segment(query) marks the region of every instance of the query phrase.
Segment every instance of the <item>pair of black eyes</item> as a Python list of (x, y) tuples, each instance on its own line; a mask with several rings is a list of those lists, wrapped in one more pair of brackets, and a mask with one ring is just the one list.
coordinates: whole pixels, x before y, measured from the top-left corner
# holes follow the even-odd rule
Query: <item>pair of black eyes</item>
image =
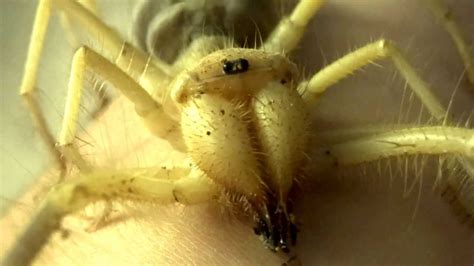
[(224, 73), (224, 74), (229, 75), (237, 74), (246, 72), (249, 68), (249, 61), (243, 58), (238, 58), (240, 59), (232, 60), (224, 60), (223, 63), (222, 69)]

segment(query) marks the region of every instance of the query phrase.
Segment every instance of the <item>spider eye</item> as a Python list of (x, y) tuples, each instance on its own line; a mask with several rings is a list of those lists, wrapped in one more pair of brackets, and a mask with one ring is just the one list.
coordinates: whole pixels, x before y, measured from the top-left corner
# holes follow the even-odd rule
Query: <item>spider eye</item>
[(227, 75), (231, 75), (241, 73), (248, 71), (249, 67), (249, 63), (248, 60), (242, 58), (238, 58), (240, 59), (228, 61), (230, 60), (224, 60), (223, 63), (223, 72)]

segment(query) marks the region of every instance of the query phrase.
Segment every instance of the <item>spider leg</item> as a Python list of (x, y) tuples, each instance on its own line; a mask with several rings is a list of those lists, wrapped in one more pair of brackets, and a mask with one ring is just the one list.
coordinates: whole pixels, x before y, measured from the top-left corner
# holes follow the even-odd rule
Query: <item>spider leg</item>
[[(382, 39), (373, 43), (371, 43), (337, 60), (317, 73), (308, 81), (303, 82), (297, 87), (304, 100), (309, 103), (313, 103), (317, 101), (322, 94), (332, 85), (349, 75), (356, 70), (370, 63), (375, 60), (388, 57), (392, 60), (398, 70), (406, 80), (409, 86), (415, 93), (423, 104), (428, 110), (430, 114), (444, 125), (448, 125), (452, 124), (448, 118), (446, 110), (432, 92), (428, 85), (416, 72), (408, 61), (394, 44), (386, 40)], [(462, 160), (457, 154), (455, 158), (469, 173), (473, 173), (474, 164), (474, 160)], [(469, 175), (474, 179), (474, 175)]]
[(177, 202), (185, 204), (196, 204), (208, 201), (217, 195), (217, 188), (200, 170), (176, 167), (171, 169), (155, 168), (115, 170), (107, 169), (95, 169), (87, 174), (83, 173), (70, 181), (59, 184), (51, 190), (30, 224), (4, 259), (1, 265), (29, 265), (53, 233), (60, 228), (62, 218), (67, 215), (83, 208), (89, 204), (101, 200), (107, 200), (118, 198), (133, 199), (151, 201), (166, 204)]
[[(34, 124), (47, 147), (61, 170), (61, 177), (63, 176), (66, 167), (61, 154), (55, 146), (55, 140), (47, 126), (45, 118), (35, 97), (35, 86), (39, 63), (43, 47), (46, 32), (51, 14), (53, 5), (59, 8), (67, 17), (82, 24), (89, 32), (94, 37), (101, 40), (108, 56), (115, 60), (118, 66), (124, 70), (137, 81), (141, 83), (149, 92), (155, 92), (158, 83), (167, 78), (166, 70), (169, 66), (156, 60), (152, 60), (123, 41), (116, 32), (111, 29), (101, 22), (90, 10), (94, 10), (95, 0), (86, 0), (78, 2), (67, 0), (41, 0), (38, 5), (33, 26), (20, 92), (28, 109), (29, 109)], [(84, 3), (87, 7), (82, 6)]]
[(321, 95), (332, 85), (351, 74), (356, 70), (361, 68), (366, 65), (371, 63), (375, 60), (386, 58), (390, 58), (393, 62), (398, 70), (405, 79), (410, 87), (415, 93), (423, 104), (428, 110), (432, 116), (439, 120), (443, 119), (446, 115), (446, 111), (431, 90), (426, 82), (422, 80), (413, 67), (395, 45), (389, 41), (382, 39), (381, 40), (371, 43), (348, 54), (332, 63), (315, 74), (309, 81), (304, 81), (297, 87), (305, 101), (311, 103), (316, 102)]
[(458, 154), (470, 159), (474, 159), (474, 130), (470, 129), (441, 126), (434, 126), (430, 127), (417, 127), (394, 130), (342, 141), (331, 145), (325, 149), (324, 153), (331, 158), (336, 160), (338, 165), (348, 165), (359, 164), (399, 155), (426, 154)]
[(464, 35), (459, 26), (453, 17), (452, 13), (450, 9), (445, 3), (440, 0), (425, 0), (426, 4), (448, 33), (452, 39), (464, 64), (466, 71), (467, 77), (470, 83), (474, 85), (474, 64), (473, 60), (474, 56), (472, 53), (472, 45), (470, 48), (467, 42)]
[[(90, 88), (97, 97), (98, 102), (97, 106), (90, 114), (90, 118), (95, 118), (102, 113), (104, 109), (108, 107), (112, 99), (111, 97), (104, 88), (103, 83), (101, 84), (96, 83)], [(66, 14), (60, 12), (60, 22), (62, 27), (65, 31), (71, 47), (77, 48), (81, 46), (81, 42), (76, 37), (74, 30), (73, 23)], [(96, 16), (99, 16), (96, 0), (76, 0), (83, 6)]]
[[(324, 171), (332, 167), (341, 167), (366, 163), (392, 157), (421, 154), (434, 155), (452, 154), (467, 173), (461, 178), (455, 175), (451, 175), (446, 178), (444, 191), (453, 199), (464, 215), (471, 218), (474, 214), (474, 195), (473, 191), (474, 161), (474, 130), (456, 127), (438, 126), (419, 127), (381, 131), (379, 127), (365, 132), (358, 131), (338, 132), (332, 137), (330, 132), (325, 134), (326, 139), (332, 139), (333, 143), (319, 149), (313, 154), (311, 167), (314, 172)], [(441, 177), (439, 173), (434, 185), (435, 186), (440, 182)], [(448, 161), (452, 169), (454, 161)]]
[(68, 16), (68, 18), (79, 24), (90, 36), (93, 40), (100, 40), (100, 44), (103, 48), (103, 56), (110, 61), (115, 63), (121, 70), (131, 77), (152, 95), (156, 93), (157, 88), (164, 80), (168, 80), (171, 70), (170, 66), (166, 63), (157, 58), (153, 58), (137, 49), (130, 44), (124, 41), (116, 31), (106, 25), (88, 9), (75, 1), (65, 0), (53, 0), (57, 8)]
[(301, 39), (310, 20), (320, 8), (324, 2), (324, 0), (300, 0), (289, 17), (283, 18), (263, 44), (263, 49), (276, 52), (288, 52), (294, 49)]
[(82, 47), (74, 54), (68, 88), (68, 93), (66, 101), (66, 107), (58, 144), (64, 155), (78, 166), (81, 171), (90, 171), (91, 167), (82, 157), (77, 150), (72, 144), (76, 135), (78, 114), (83, 87), (84, 75), (87, 68), (109, 82), (134, 104), (138, 115), (142, 117), (151, 131), (162, 138), (168, 138), (174, 146), (184, 150), (180, 136), (180, 132), (175, 121), (167, 115), (161, 105), (154, 100), (144, 89), (120, 69), (103, 57), (87, 47)]
[(350, 140), (374, 135), (382, 133), (393, 130), (405, 129), (413, 126), (414, 125), (402, 124), (391, 124), (389, 125), (366, 125), (358, 127), (354, 127), (337, 129), (325, 130), (317, 133), (316, 135), (318, 140), (322, 143), (330, 145), (332, 144), (341, 143)]
[(23, 77), (20, 89), (20, 93), (28, 110), (29, 110), (33, 123), (35, 127), (50, 153), (54, 159), (60, 170), (60, 179), (63, 178), (66, 167), (65, 161), (63, 159), (60, 152), (55, 148), (55, 140), (47, 125), (44, 115), (35, 96), (36, 90), (35, 84), (38, 67), (40, 56), (43, 46), (43, 41), (50, 15), (50, 8), (51, 2), (48, 0), (44, 0), (39, 3), (36, 13), (33, 31), (31, 37), (31, 41), (28, 50), (28, 54), (25, 66), (25, 73)]

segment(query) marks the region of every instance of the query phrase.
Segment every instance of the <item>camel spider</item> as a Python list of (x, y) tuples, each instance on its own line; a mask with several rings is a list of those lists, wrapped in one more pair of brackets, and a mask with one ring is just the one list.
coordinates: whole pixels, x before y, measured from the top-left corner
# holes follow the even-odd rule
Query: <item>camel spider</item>
[[(97, 28), (106, 37), (104, 46), (111, 55), (110, 61), (116, 61), (116, 65), (137, 81), (132, 80), (99, 55), (85, 47), (76, 52), (69, 90), (80, 94), (82, 64), (88, 64), (118, 88), (136, 104), (137, 112), (143, 116), (155, 108), (158, 118), (159, 123), (149, 123), (151, 130), (160, 137), (165, 137), (178, 149), (184, 150), (186, 145), (194, 161), (192, 170), (168, 169), (172, 173), (182, 174), (189, 170), (189, 177), (175, 182), (171, 180), (150, 180), (145, 177), (155, 173), (155, 169), (146, 169), (114, 172), (90, 166), (71, 144), (75, 134), (75, 116), (79, 99), (69, 96), (64, 126), (59, 141), (64, 156), (81, 170), (78, 177), (59, 185), (51, 194), (43, 210), (49, 211), (47, 206), (54, 206), (53, 212), (60, 211), (62, 216), (82, 207), (91, 201), (116, 195), (106, 185), (117, 186), (121, 193), (138, 195), (145, 198), (152, 196), (163, 202), (195, 203), (209, 199), (216, 189), (214, 184), (203, 180), (196, 183), (205, 173), (231, 193), (237, 193), (256, 217), (257, 229), (270, 249), (288, 249), (285, 230), (296, 233), (287, 202), (287, 195), (294, 180), (282, 177), (274, 178), (280, 172), (289, 172), (285, 175), (295, 176), (299, 171), (303, 171), (304, 153), (313, 153), (305, 148), (310, 137), (307, 130), (309, 121), (299, 118), (307, 116), (308, 110), (304, 106), (308, 105), (328, 87), (355, 69), (378, 57), (391, 57), (432, 115), (436, 118), (445, 121), (441, 126), (420, 127), (386, 133), (376, 130), (355, 134), (358, 140), (338, 140), (309, 157), (320, 167), (358, 163), (385, 157), (409, 153), (448, 153), (458, 155), (468, 165), (473, 156), (472, 130), (447, 126), (446, 112), (392, 44), (384, 40), (370, 44), (354, 54), (371, 57), (362, 61), (353, 54), (344, 59), (359, 63), (348, 64), (352, 69), (337, 69), (342, 64), (335, 64), (334, 74), (329, 67), (320, 72), (307, 82), (297, 85), (298, 77), (293, 65), (280, 52), (290, 52), (301, 36), (291, 38), (295, 31), (283, 32), (284, 39), (275, 34), (263, 44), (264, 51), (249, 50), (222, 50), (205, 58), (209, 60), (211, 69), (186, 67), (184, 72), (175, 70), (154, 58), (144, 57), (122, 41), (112, 32), (98, 23)], [(236, 142), (218, 142), (216, 146), (226, 148), (220, 155), (236, 159), (243, 154), (252, 155), (241, 158), (242, 164), (220, 173), (208, 165), (221, 158), (212, 159), (218, 150), (211, 149), (204, 158), (201, 151), (193, 155), (198, 149), (204, 149), (200, 143), (193, 142), (193, 136), (205, 139), (221, 131), (232, 137), (239, 133), (250, 134), (246, 145), (240, 144), (247, 138), (240, 136)], [(319, 7), (319, 2), (301, 1), (291, 17), (295, 19), (304, 18), (302, 23), (306, 24)], [(65, 12), (84, 18), (85, 23), (94, 22), (92, 16), (80, 6), (68, 1), (58, 1)], [(168, 129), (178, 127), (176, 121), (179, 117), (167, 115), (175, 112), (173, 102), (183, 103), (183, 137), (187, 141), (185, 147), (180, 140), (180, 136), (169, 136), (169, 132), (176, 134), (180, 131)], [(268, 111), (273, 104), (281, 116), (288, 115), (287, 120), (277, 120), (300, 132), (278, 127), (272, 128), (272, 124), (257, 126), (276, 114)], [(262, 172), (260, 181), (250, 178), (238, 181), (226, 177), (250, 165), (249, 172)], [(201, 120), (214, 119), (220, 122), (204, 125), (198, 132), (186, 118), (196, 118), (213, 114), (217, 115)], [(66, 206), (55, 200), (57, 196), (76, 197), (82, 202), (76, 206)], [(186, 66), (193, 65), (211, 51), (206, 51), (193, 58), (183, 55)], [(247, 82), (248, 86), (236, 85), (224, 93), (212, 91), (233, 82)], [(159, 95), (154, 95), (156, 84), (171, 84), (168, 90)], [(229, 43), (217, 38), (199, 40), (203, 42), (219, 43), (216, 47), (223, 48)], [(278, 148), (291, 150), (273, 158), (269, 150)], [(268, 81), (251, 76), (259, 70), (268, 76)], [(248, 148), (248, 152), (232, 154), (236, 151), (229, 148), (233, 143), (236, 150)], [(281, 134), (264, 133), (264, 129), (283, 130)], [(121, 181), (131, 181), (133, 177), (145, 183), (128, 182), (123, 189)], [(210, 76), (200, 83), (195, 78), (206, 74), (208, 70)], [(181, 72), (174, 81), (169, 81), (168, 74)], [(283, 139), (292, 145), (278, 147), (274, 143), (284, 143)], [(234, 114), (235, 121), (219, 117)], [(253, 112), (248, 110), (249, 106), (265, 111)], [(199, 51), (200, 46), (197, 40), (192, 49)], [(140, 84), (153, 98), (143, 92), (136, 83)], [(41, 220), (37, 218), (35, 226), (44, 226)], [(27, 254), (35, 255), (35, 249), (28, 249)], [(254, 115), (262, 115), (266, 119), (255, 119)], [(192, 194), (187, 195), (188, 186), (193, 188)], [(49, 230), (56, 230), (59, 220)], [(156, 98), (164, 109), (157, 108)], [(67, 190), (80, 192), (68, 194)], [(214, 95), (224, 96), (225, 101)], [(254, 85), (255, 92), (248, 89)], [(192, 85), (197, 82), (202, 88)], [(288, 101), (288, 105), (277, 102)], [(154, 194), (161, 191), (165, 192), (161, 195)], [(277, 220), (279, 225), (271, 227)], [(265, 105), (264, 98), (270, 98)], [(210, 112), (203, 112), (208, 107)], [(223, 143), (230, 146), (217, 145)]]

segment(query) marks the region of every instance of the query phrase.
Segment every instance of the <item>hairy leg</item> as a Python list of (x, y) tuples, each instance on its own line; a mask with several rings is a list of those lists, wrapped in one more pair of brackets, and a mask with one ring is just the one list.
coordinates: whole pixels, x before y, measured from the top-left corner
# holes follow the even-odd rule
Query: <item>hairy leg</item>
[(181, 169), (158, 169), (123, 169), (119, 170), (105, 169), (95, 169), (86, 174), (81, 174), (72, 180), (57, 185), (49, 192), (45, 200), (41, 205), (36, 215), (33, 216), (30, 224), (9, 253), (4, 257), (3, 265), (26, 265), (32, 262), (36, 255), (45, 245), (53, 232), (60, 228), (62, 218), (66, 215), (82, 209), (87, 205), (98, 200), (112, 200), (118, 198), (129, 198), (144, 201), (152, 201), (162, 204), (169, 204), (175, 202), (194, 204), (205, 202), (215, 197), (217, 193), (216, 187), (200, 171)]
[(394, 44), (386, 40), (379, 40), (379, 41), (369, 44), (353, 52), (348, 54), (324, 68), (313, 76), (309, 81), (303, 82), (299, 85), (299, 90), (305, 100), (310, 103), (315, 102), (328, 88), (367, 64), (370, 64), (377, 59), (390, 58), (407, 82), (410, 87), (428, 110), (436, 119), (440, 120), (445, 117), (446, 113), (443, 107), (431, 90), (426, 82), (421, 79), (413, 67)]
[(308, 24), (318, 10), (320, 9), (324, 2), (324, 0), (300, 0), (289, 17), (283, 18), (263, 44), (263, 49), (274, 52), (282, 52), (289, 53), (298, 45), (306, 30)]
[[(74, 54), (71, 70), (65, 113), (62, 128), (59, 139), (59, 146), (65, 156), (78, 166), (81, 171), (89, 171), (91, 167), (87, 163), (72, 145), (76, 135), (76, 130), (78, 118), (78, 114), (83, 86), (85, 71), (89, 70), (105, 79), (116, 88), (129, 100), (135, 105), (135, 109), (139, 116), (143, 118), (151, 128), (153, 133), (161, 137), (167, 137), (172, 132), (176, 132), (176, 122), (171, 119), (164, 111), (161, 105), (156, 102), (153, 98), (132, 79), (122, 71), (103, 57), (86, 47), (82, 47)], [(182, 147), (179, 136), (176, 138), (171, 138), (172, 143), (176, 146)]]
[[(438, 126), (439, 127), (419, 127), (395, 130), (385, 132), (362, 137), (358, 139), (351, 139), (323, 148), (320, 153), (324, 157), (328, 157), (331, 164), (341, 166), (355, 164), (360, 164), (395, 156), (421, 154), (458, 154), (470, 159), (474, 160), (474, 130), (470, 129)], [(325, 165), (316, 162), (315, 165)]]
[[(46, 120), (35, 97), (35, 85), (45, 37), (53, 6), (57, 7), (62, 11), (63, 21), (66, 30), (70, 28), (70, 19), (75, 19), (82, 23), (96, 38), (101, 38), (109, 56), (117, 60), (117, 64), (128, 71), (136, 80), (141, 81), (146, 84), (153, 83), (148, 80), (150, 79), (155, 81), (163, 77), (163, 73), (151, 64), (146, 56), (142, 55), (136, 51), (131, 46), (127, 46), (115, 32), (106, 26), (95, 16), (96, 6), (95, 1), (80, 1), (80, 2), (65, 0), (41, 0), (38, 5), (34, 23), (20, 91), (26, 105), (31, 114), (32, 120), (40, 135), (62, 172), (64, 173), (66, 167), (60, 152), (56, 149), (55, 145), (56, 141), (47, 126)], [(80, 156), (77, 154), (73, 156), (79, 158), (75, 161), (80, 161)], [(132, 58), (135, 65), (131, 66)], [(149, 78), (150, 73), (152, 77)]]
[(56, 162), (61, 172), (60, 179), (62, 179), (66, 166), (60, 152), (56, 149), (55, 145), (56, 141), (49, 129), (47, 125), (46, 120), (36, 99), (35, 94), (35, 85), (39, 62), (43, 46), (43, 42), (51, 12), (51, 1), (45, 0), (39, 3), (36, 13), (33, 31), (28, 51), (28, 56), (25, 65), (24, 74), (20, 90), (20, 94), (23, 98), (26, 105), (30, 113), (34, 125), (43, 141), (46, 145), (47, 149)]

